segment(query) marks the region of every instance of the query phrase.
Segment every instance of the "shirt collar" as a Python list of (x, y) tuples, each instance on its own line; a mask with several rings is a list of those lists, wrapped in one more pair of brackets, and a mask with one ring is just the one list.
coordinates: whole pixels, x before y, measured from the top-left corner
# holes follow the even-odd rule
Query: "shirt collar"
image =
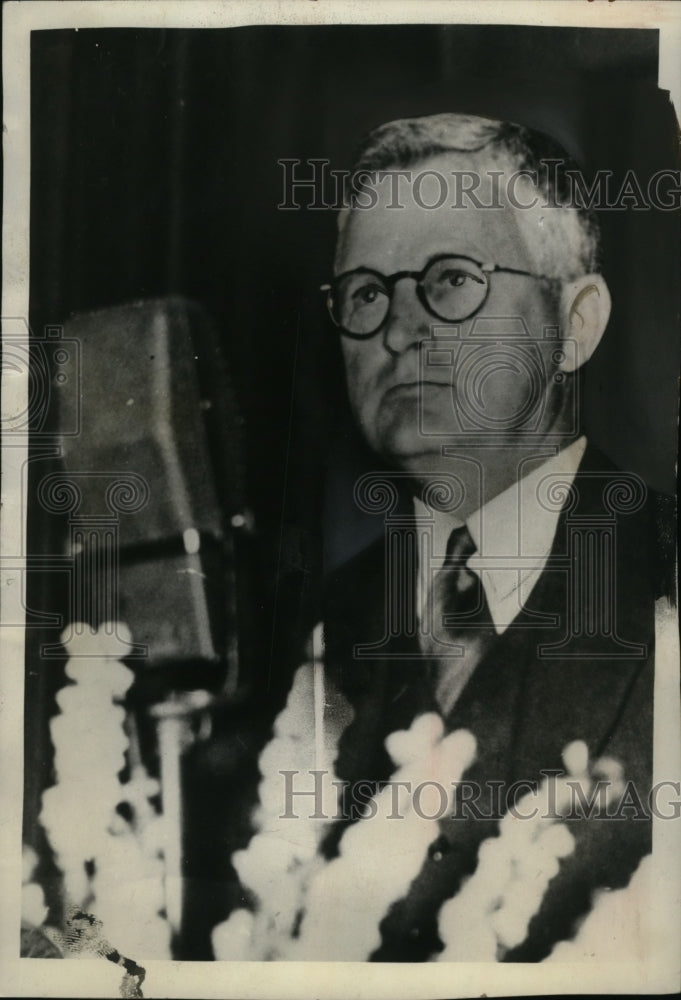
[[(553, 504), (550, 510), (538, 500), (538, 487), (548, 473), (563, 476), (566, 484), (571, 484), (584, 454), (587, 442), (585, 436), (580, 438), (529, 472), (472, 514), (465, 522), (477, 549), (467, 562), (467, 567), (480, 576), (496, 631), (502, 633), (518, 614), (546, 565), (553, 543), (560, 512)], [(414, 499), (416, 515), (428, 515), (433, 525), (433, 563), (430, 573), (443, 561), (450, 532), (464, 523), (454, 515), (429, 509), (420, 500)], [(419, 608), (427, 593), (429, 576), (427, 567), (419, 567)]]

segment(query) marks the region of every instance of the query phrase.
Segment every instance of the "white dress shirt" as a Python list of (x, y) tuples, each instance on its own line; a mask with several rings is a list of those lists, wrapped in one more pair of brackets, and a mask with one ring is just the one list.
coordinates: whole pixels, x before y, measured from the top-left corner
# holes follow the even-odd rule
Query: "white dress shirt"
[[(496, 633), (502, 634), (522, 609), (545, 567), (552, 547), (560, 512), (556, 505), (547, 506), (541, 503), (538, 494), (540, 485), (546, 476), (557, 476), (562, 484), (571, 485), (586, 448), (586, 437), (580, 437), (474, 512), (465, 522), (477, 549), (467, 562), (467, 567), (481, 578)], [(454, 515), (428, 509), (420, 499), (414, 499), (416, 516), (433, 519), (433, 554), (430, 567), (420, 564), (417, 580), (417, 607), (420, 617), (434, 575), (444, 562), (447, 543), (452, 530), (464, 523)]]

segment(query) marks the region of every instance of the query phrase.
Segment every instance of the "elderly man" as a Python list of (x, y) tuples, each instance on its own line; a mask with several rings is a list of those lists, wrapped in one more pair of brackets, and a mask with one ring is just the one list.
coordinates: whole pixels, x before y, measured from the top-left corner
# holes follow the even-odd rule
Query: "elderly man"
[[(248, 957), (337, 958), (400, 961), (483, 959), (537, 962), (574, 933), (594, 902), (594, 889), (624, 887), (651, 846), (652, 710), (654, 603), (662, 588), (656, 549), (656, 500), (637, 476), (619, 472), (589, 445), (578, 426), (578, 372), (597, 346), (609, 320), (610, 296), (599, 270), (599, 234), (591, 214), (566, 201), (570, 163), (550, 140), (513, 124), (450, 114), (388, 123), (370, 134), (359, 153), (349, 203), (340, 215), (334, 277), (327, 290), (329, 311), (340, 333), (351, 408), (365, 438), (388, 470), (365, 475), (355, 486), (356, 502), (384, 519), (383, 539), (334, 572), (326, 587), (313, 662), (301, 667), (262, 761), (260, 832), (234, 861), (242, 881), (258, 898)], [(323, 774), (339, 791), (330, 810)], [(566, 775), (581, 792), (566, 805)], [(231, 953), (218, 933), (216, 952)]]

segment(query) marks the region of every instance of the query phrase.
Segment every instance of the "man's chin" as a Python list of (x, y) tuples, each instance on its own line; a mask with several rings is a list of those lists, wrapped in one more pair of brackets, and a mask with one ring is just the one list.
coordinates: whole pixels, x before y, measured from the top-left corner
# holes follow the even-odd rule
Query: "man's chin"
[(442, 464), (442, 439), (432, 436), (425, 436), (413, 427), (399, 427), (391, 426), (382, 433), (375, 442), (375, 449), (387, 463), (397, 468), (415, 472), (431, 470)]

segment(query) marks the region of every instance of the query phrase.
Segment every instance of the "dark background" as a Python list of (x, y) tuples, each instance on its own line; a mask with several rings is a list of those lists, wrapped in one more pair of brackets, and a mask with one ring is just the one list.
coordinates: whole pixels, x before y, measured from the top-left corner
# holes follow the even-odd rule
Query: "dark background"
[[(164, 295), (183, 295), (204, 307), (219, 333), (244, 421), (245, 486), (258, 531), (264, 606), (288, 571), (310, 573), (349, 556), (377, 527), (361, 519), (350, 498), (351, 485), (369, 461), (347, 418), (335, 340), (317, 287), (330, 275), (335, 229), (334, 211), (282, 211), (282, 158), (329, 158), (334, 169), (350, 168), (353, 149), (366, 130), (389, 119), (447, 111), (465, 111), (514, 120), (547, 132), (564, 144), (586, 170), (612, 169), (614, 191), (629, 167), (635, 169), (644, 186), (653, 170), (679, 166), (668, 96), (657, 91), (657, 31), (427, 25), (387, 27), (274, 27), (215, 30), (118, 29), (35, 32), (32, 39), (32, 180), (30, 321), (34, 332), (83, 311)], [(679, 212), (602, 212), (606, 277), (615, 302), (610, 329), (586, 373), (585, 419), (592, 438), (622, 467), (637, 472), (654, 488), (673, 492), (676, 443), (679, 291)], [(196, 763), (193, 830), (187, 850), (199, 888), (190, 901), (192, 929), (181, 957), (208, 958), (207, 933), (231, 905), (228, 858), (237, 838), (228, 828), (219, 741)], [(27, 828), (32, 839), (41, 789), (52, 781), (45, 723), (55, 682), (38, 673), (31, 681), (27, 721)], [(34, 519), (32, 549), (41, 550), (41, 523)], [(44, 582), (34, 584), (34, 599), (49, 601)]]

